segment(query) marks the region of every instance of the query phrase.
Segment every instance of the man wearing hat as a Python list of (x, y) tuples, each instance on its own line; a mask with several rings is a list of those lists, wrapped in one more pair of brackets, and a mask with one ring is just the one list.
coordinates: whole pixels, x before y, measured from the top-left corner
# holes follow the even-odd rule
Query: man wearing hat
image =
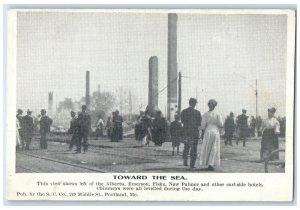
[(201, 113), (197, 110), (195, 108), (197, 101), (195, 98), (190, 98), (189, 103), (189, 107), (183, 110), (181, 114), (181, 121), (183, 125), (183, 135), (184, 147), (183, 154), (184, 166), (188, 166), (188, 155), (190, 152), (190, 168), (194, 168), (197, 156), (197, 148), (199, 136), (199, 128), (201, 125)]
[(231, 111), (229, 116), (225, 121), (224, 127), (225, 129), (225, 135), (226, 139), (225, 141), (225, 145), (230, 144), (228, 145), (233, 146), (232, 144), (232, 140), (235, 129), (234, 116), (233, 111), (232, 113)]
[(237, 144), (238, 146), (239, 140), (243, 140), (243, 147), (247, 146), (246, 145), (246, 138), (248, 137), (249, 133), (248, 120), (248, 116), (246, 114), (246, 109), (242, 109), (242, 114), (238, 116), (237, 122), (237, 126), (239, 130), (239, 136), (236, 141), (236, 146)]
[(53, 122), (51, 118), (49, 118), (46, 114), (46, 110), (44, 109), (41, 110), (40, 128), (41, 139), (40, 142), (40, 148), (43, 149), (47, 149), (47, 135), (50, 131), (50, 126), (51, 128), (52, 122)]
[(73, 147), (74, 143), (76, 145), (78, 145), (77, 143), (79, 138), (80, 132), (80, 127), (78, 122), (78, 118), (76, 117), (76, 113), (73, 111), (71, 111), (71, 118), (70, 127), (68, 131), (68, 133), (72, 134), (71, 141), (70, 140), (69, 150), (71, 151)]
[(23, 136), (25, 145), (25, 149), (28, 150), (29, 150), (29, 146), (31, 142), (31, 140), (33, 136), (34, 127), (33, 118), (31, 116), (32, 111), (28, 110), (27, 111), (27, 115), (22, 118), (22, 122)]
[(83, 148), (84, 152), (86, 152), (88, 148), (88, 135), (91, 130), (91, 118), (89, 114), (87, 112), (87, 107), (88, 106), (84, 105), (81, 107), (82, 111), (78, 116), (78, 121), (80, 128), (80, 133), (77, 146), (77, 153), (81, 153), (81, 149), (82, 139), (83, 141)]

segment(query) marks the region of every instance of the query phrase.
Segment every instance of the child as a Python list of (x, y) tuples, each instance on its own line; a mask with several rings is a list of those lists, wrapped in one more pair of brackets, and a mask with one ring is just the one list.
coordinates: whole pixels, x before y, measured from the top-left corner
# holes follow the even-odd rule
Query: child
[(172, 154), (173, 157), (175, 152), (175, 147), (177, 147), (177, 154), (179, 154), (180, 138), (181, 140), (182, 125), (180, 121), (180, 117), (177, 115), (175, 115), (175, 121), (172, 122), (170, 126), (170, 132), (172, 144), (173, 149)]

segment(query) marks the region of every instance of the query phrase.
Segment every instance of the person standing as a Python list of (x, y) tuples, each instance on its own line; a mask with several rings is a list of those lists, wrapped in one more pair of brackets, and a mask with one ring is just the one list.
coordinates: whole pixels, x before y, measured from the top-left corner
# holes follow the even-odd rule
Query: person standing
[(23, 151), (25, 144), (22, 134), (22, 121), (23, 115), (22, 117), (23, 111), (22, 109), (18, 109), (17, 112), (16, 119), (17, 117), (16, 121), (17, 119), (17, 127), (18, 135), (17, 133), (18, 140), (17, 138), (18, 143), (17, 145), (17, 149), (20, 149), (20, 146)]
[[(76, 117), (76, 113), (73, 111), (71, 111), (71, 118), (70, 127), (68, 131), (68, 133), (72, 134), (71, 141), (70, 140), (69, 150), (71, 151), (73, 147), (74, 143), (77, 147), (78, 146), (77, 141), (78, 143), (80, 132), (80, 127), (78, 122), (78, 118)], [(77, 150), (78, 152), (78, 147)]]
[(257, 132), (257, 136), (260, 137), (262, 136), (261, 130), (262, 120), (262, 119), (259, 115), (257, 118), (256, 128)]
[(19, 131), (21, 128), (20, 123), (17, 117), (16, 119), (16, 150), (19, 150), (21, 143), (20, 135)]
[(153, 121), (152, 136), (152, 141), (154, 142), (155, 146), (162, 146), (163, 142), (165, 142), (167, 135), (167, 130), (168, 128), (166, 120), (162, 116), (162, 115), (161, 111), (157, 111), (155, 115), (155, 117)]
[(223, 121), (221, 115), (215, 111), (215, 107), (217, 106), (217, 102), (215, 99), (211, 99), (208, 103), (209, 111), (204, 114), (201, 127), (204, 133), (203, 138), (203, 143), (201, 148), (200, 161), (200, 166), (205, 167), (208, 171), (213, 171), (215, 166), (220, 166), (220, 129), (223, 125)]
[(87, 107), (88, 106), (84, 105), (81, 107), (82, 111), (78, 116), (78, 121), (80, 129), (79, 138), (77, 142), (77, 152), (75, 153), (81, 153), (81, 145), (83, 146), (83, 150), (84, 154), (87, 150), (88, 148), (88, 136), (91, 130), (91, 118), (89, 114), (87, 112)]
[(179, 148), (182, 135), (182, 125), (180, 121), (180, 117), (177, 115), (175, 115), (175, 121), (173, 121), (170, 125), (170, 131), (172, 146), (173, 150), (172, 151), (172, 156), (176, 155), (175, 154), (175, 148), (177, 148), (177, 156), (179, 153)]
[(29, 110), (27, 110), (27, 115), (22, 118), (22, 122), (23, 128), (22, 127), (23, 132), (23, 136), (25, 144), (25, 149), (28, 150), (33, 136), (34, 128), (34, 122), (32, 116), (31, 118), (31, 113), (33, 113)]
[(137, 118), (134, 130), (135, 138), (136, 140), (140, 140), (142, 139), (145, 132), (142, 131), (144, 131), (143, 128), (142, 120), (144, 113), (144, 111), (140, 111), (140, 113), (138, 117)]
[(251, 117), (250, 128), (250, 133), (251, 137), (255, 137), (256, 119), (255, 120), (254, 116)]
[(41, 139), (40, 142), (40, 148), (43, 149), (47, 149), (47, 135), (50, 131), (50, 126), (51, 128), (52, 122), (53, 122), (51, 118), (49, 118), (46, 114), (46, 110), (44, 109), (41, 110), (40, 128)]
[(139, 120), (138, 123), (139, 123), (137, 129), (137, 140), (139, 140), (140, 141), (142, 146), (147, 145), (149, 146), (150, 142), (151, 139), (152, 141), (152, 119), (149, 113), (149, 110), (146, 110), (146, 111), (142, 113), (140, 118), (137, 119)]
[(247, 146), (246, 145), (246, 138), (247, 138), (249, 133), (248, 120), (248, 116), (246, 114), (247, 111), (244, 109), (242, 109), (242, 115), (239, 115), (237, 121), (237, 126), (239, 130), (239, 137), (237, 138), (236, 145), (238, 145), (239, 141), (239, 140), (243, 140), (243, 147)]
[(195, 108), (197, 101), (195, 98), (190, 98), (189, 103), (189, 108), (184, 109), (181, 113), (181, 121), (183, 125), (183, 133), (184, 147), (183, 154), (184, 166), (188, 166), (188, 156), (190, 152), (190, 168), (195, 168), (195, 164), (197, 156), (197, 149), (199, 137), (199, 129), (201, 125), (201, 113), (197, 110)]
[(97, 141), (99, 137), (103, 137), (103, 132), (104, 122), (101, 115), (98, 116), (99, 118), (97, 122), (96, 129), (96, 139)]
[(107, 120), (105, 127), (108, 139), (109, 138), (110, 139), (111, 138), (112, 128), (112, 124), (111, 117), (108, 117)]
[[(277, 119), (274, 117), (276, 110), (275, 108), (271, 108), (269, 109), (268, 110), (268, 118), (263, 121), (261, 126), (262, 138), (261, 143), (260, 158), (261, 162), (267, 156), (269, 156), (273, 151), (278, 150), (279, 147), (278, 136), (280, 133), (280, 125)], [(279, 158), (279, 152), (275, 152), (275, 153), (271, 155), (270, 160), (278, 160)]]
[(122, 126), (123, 120), (122, 116), (119, 115), (119, 111), (117, 109), (114, 113), (114, 116), (112, 122), (113, 120), (113, 128), (112, 137), (112, 141), (118, 142), (123, 139), (123, 128)]
[(226, 120), (224, 125), (225, 131), (225, 136), (226, 140), (225, 141), (225, 145), (230, 144), (228, 145), (233, 146), (232, 144), (232, 140), (235, 129), (234, 115), (231, 111), (230, 114), (230, 115)]

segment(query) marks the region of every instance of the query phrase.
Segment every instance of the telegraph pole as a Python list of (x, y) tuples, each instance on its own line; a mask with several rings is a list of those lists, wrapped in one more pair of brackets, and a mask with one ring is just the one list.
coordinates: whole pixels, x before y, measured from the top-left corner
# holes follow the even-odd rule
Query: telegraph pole
[(196, 108), (198, 108), (197, 105), (199, 103), (198, 98), (198, 88), (196, 86), (196, 98), (198, 102), (196, 105)]
[(178, 108), (177, 113), (180, 117), (181, 111), (181, 106), (182, 90), (182, 77), (181, 72), (179, 72), (178, 77)]
[(256, 88), (255, 92), (256, 100), (256, 119), (257, 121), (258, 113), (258, 96), (257, 83), (257, 78), (256, 80)]
[(131, 120), (132, 116), (132, 100), (131, 91), (129, 88), (129, 119), (131, 122), (132, 118)]

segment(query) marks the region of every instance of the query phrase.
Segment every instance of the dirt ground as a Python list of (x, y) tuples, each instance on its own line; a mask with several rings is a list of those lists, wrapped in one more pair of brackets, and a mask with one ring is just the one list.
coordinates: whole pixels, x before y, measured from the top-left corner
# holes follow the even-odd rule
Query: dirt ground
[[(151, 141), (150, 146), (142, 146), (141, 143), (131, 138), (126, 138), (119, 142), (111, 142), (107, 139), (103, 138), (95, 141), (93, 137), (89, 139), (89, 149), (87, 153), (75, 154), (75, 146), (72, 151), (68, 151), (70, 135), (53, 135), (49, 137), (48, 150), (39, 150), (39, 137), (36, 135), (32, 141), (30, 150), (26, 151), (17, 151), (16, 156), (16, 173), (23, 173), (86, 173), (117, 172), (121, 173), (134, 172), (139, 172), (144, 173), (151, 172), (160, 173), (158, 172), (208, 173), (200, 168), (198, 158), (196, 164), (196, 169), (191, 169), (188, 167), (183, 166), (182, 155), (183, 145), (180, 146), (180, 153), (172, 157), (172, 147), (170, 142), (165, 142), (162, 147), (155, 147)], [(238, 147), (233, 140), (233, 146), (225, 146), (223, 138), (221, 140), (221, 166), (214, 171), (214, 173), (264, 173), (264, 163), (259, 163), (260, 139), (248, 139), (246, 147), (243, 147), (241, 141)], [(283, 173), (284, 169), (281, 164), (285, 159), (285, 152), (280, 152), (280, 161), (270, 162), (269, 167), (269, 173)], [(285, 139), (280, 139), (279, 144), (280, 149), (285, 149)], [(201, 150), (201, 142), (198, 143), (198, 156)]]

